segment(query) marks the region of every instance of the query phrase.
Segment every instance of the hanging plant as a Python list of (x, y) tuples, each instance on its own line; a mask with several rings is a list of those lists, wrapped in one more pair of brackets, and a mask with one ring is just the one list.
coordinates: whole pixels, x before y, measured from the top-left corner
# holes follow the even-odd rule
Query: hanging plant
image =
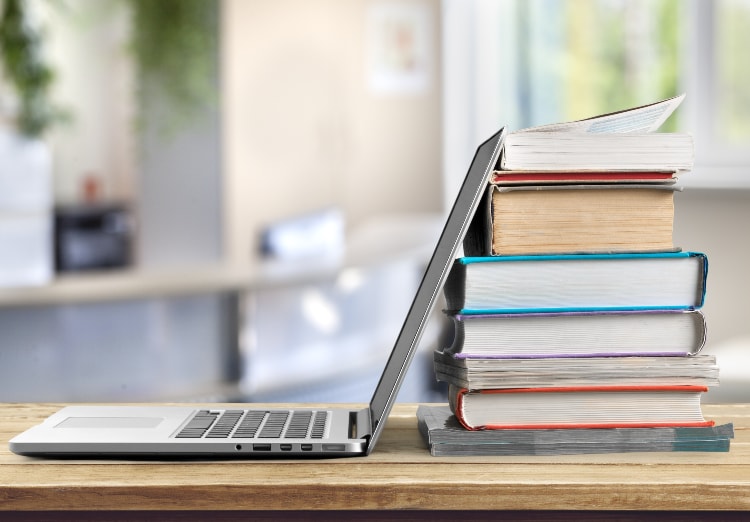
[(19, 106), (16, 121), (17, 128), (23, 134), (33, 137), (41, 136), (49, 126), (58, 121), (66, 119), (67, 115), (64, 111), (54, 106), (49, 99), (49, 91), (54, 79), (53, 69), (44, 62), (41, 50), (42, 44), (41, 34), (30, 23), (27, 10), (27, 0), (4, 0), (0, 23), (0, 60), (4, 78), (16, 92), (19, 98)]
[(216, 64), (218, 48), (218, 1), (211, 0), (129, 0), (132, 10), (132, 46), (139, 80), (142, 101), (147, 103), (146, 98), (154, 97), (166, 103), (164, 118), (161, 122), (162, 131), (173, 131), (192, 120), (214, 101), (216, 90)]

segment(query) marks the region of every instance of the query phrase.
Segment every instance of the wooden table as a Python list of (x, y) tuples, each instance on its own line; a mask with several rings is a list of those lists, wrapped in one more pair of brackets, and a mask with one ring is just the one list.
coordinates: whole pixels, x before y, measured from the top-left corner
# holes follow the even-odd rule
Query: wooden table
[[(337, 518), (333, 510), (358, 510), (372, 518), (392, 517), (400, 520), (416, 518), (416, 510), (433, 510), (426, 518), (444, 520), (491, 519), (489, 512), (457, 515), (455, 510), (512, 510), (515, 519), (532, 520), (559, 518), (576, 521), (597, 511), (637, 511), (638, 519), (648, 518), (646, 511), (665, 511), (671, 513), (650, 513), (660, 520), (683, 519), (683, 510), (722, 511), (719, 520), (750, 519), (750, 405), (703, 405), (706, 416), (720, 423), (734, 421), (736, 433), (729, 453), (663, 453), (615, 454), (545, 457), (430, 457), (416, 429), (415, 405), (396, 405), (378, 447), (370, 457), (322, 460), (225, 461), (157, 461), (52, 460), (23, 457), (10, 453), (6, 442), (15, 434), (40, 421), (62, 405), (0, 404), (0, 510), (17, 512), (0, 514), (21, 517), (25, 510), (35, 517), (48, 510), (60, 516), (72, 512), (106, 511), (110, 520), (136, 513), (140, 519), (165, 510), (180, 521), (189, 516), (204, 518), (207, 511), (229, 511), (211, 514), (212, 520), (223, 520), (247, 510), (267, 517), (273, 510), (300, 510), (308, 518)], [(607, 520), (622, 520), (618, 517), (609, 513)], [(242, 518), (251, 518), (252, 513), (242, 513)]]

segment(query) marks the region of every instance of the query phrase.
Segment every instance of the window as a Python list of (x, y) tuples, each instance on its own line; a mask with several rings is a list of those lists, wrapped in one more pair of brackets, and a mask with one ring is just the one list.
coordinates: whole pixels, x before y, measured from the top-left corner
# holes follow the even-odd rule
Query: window
[(715, 8), (714, 32), (716, 43), (713, 57), (716, 65), (716, 70), (713, 75), (715, 81), (717, 112), (715, 131), (718, 139), (732, 146), (739, 145), (746, 145), (750, 138), (750, 63), (747, 56), (747, 51), (750, 47), (750, 0), (723, 0), (709, 6)]
[(511, 130), (542, 124), (578, 119), (654, 101), (687, 92), (683, 106), (664, 125), (661, 130), (692, 132), (696, 141), (696, 171), (705, 170), (705, 175), (684, 177), (686, 185), (750, 187), (750, 72), (746, 50), (750, 47), (750, 0), (719, 0), (715, 2), (672, 0), (476, 0), (470, 3), (460, 0), (443, 0), (444, 13), (445, 157), (447, 194), (453, 193), (476, 145), (504, 123)]

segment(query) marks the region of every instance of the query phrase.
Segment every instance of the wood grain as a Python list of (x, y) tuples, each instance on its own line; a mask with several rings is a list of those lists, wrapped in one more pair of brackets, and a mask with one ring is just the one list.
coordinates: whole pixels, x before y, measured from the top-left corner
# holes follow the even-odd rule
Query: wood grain
[(652, 453), (516, 457), (430, 457), (416, 429), (415, 405), (398, 404), (394, 409), (380, 443), (370, 457), (320, 460), (207, 460), (189, 461), (59, 460), (22, 457), (9, 452), (7, 440), (63, 406), (51, 404), (0, 404), (0, 435), (5, 443), (0, 446), (0, 510), (172, 510), (391, 510), (412, 509), (439, 510), (750, 510), (750, 405), (704, 405), (705, 415), (719, 422), (734, 421), (736, 434), (729, 453)]

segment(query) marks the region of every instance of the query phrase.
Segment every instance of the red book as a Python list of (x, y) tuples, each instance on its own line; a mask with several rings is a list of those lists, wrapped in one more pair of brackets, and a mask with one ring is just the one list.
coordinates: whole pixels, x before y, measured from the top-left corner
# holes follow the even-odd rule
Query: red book
[(688, 427), (714, 426), (714, 422), (704, 419), (700, 406), (701, 395), (709, 389), (704, 386), (680, 385), (639, 386), (615, 386), (554, 387), (471, 390), (451, 386), (449, 398), (452, 411), (463, 426), (471, 430), (496, 429), (619, 428)]
[(491, 184), (529, 184), (552, 183), (611, 183), (615, 182), (632, 183), (673, 183), (676, 179), (677, 173), (673, 171), (567, 171), (560, 172), (544, 171), (507, 171), (499, 170), (492, 173)]

